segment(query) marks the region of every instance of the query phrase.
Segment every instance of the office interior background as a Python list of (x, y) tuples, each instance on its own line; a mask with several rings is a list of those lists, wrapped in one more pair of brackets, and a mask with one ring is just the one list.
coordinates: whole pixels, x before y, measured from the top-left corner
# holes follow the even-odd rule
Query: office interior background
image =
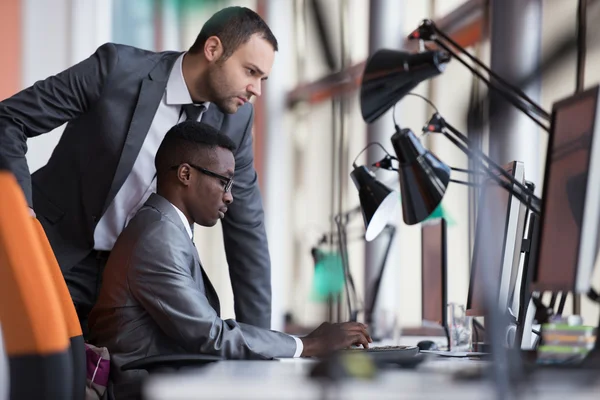
[[(468, 49), (489, 65), (513, 70), (516, 79), (532, 74), (536, 66), (551, 54), (564, 37), (575, 36), (577, 0), (506, 0), (507, 4), (522, 3), (516, 25), (497, 26), (498, 37), (490, 39), (491, 26), (518, 16), (490, 14), (487, 1), (461, 0), (331, 0), (319, 2), (321, 26), (312, 0), (1, 0), (0, 5), (0, 100), (88, 57), (102, 44), (111, 41), (156, 51), (188, 49), (207, 18), (224, 6), (239, 5), (254, 9), (265, 18), (279, 41), (279, 51), (262, 96), (255, 100), (254, 145), (256, 166), (263, 196), (272, 265), (273, 329), (284, 329), (284, 315), (289, 313), (299, 325), (313, 326), (328, 318), (328, 305), (314, 295), (315, 266), (310, 251), (317, 246), (335, 252), (336, 244), (320, 243), (322, 237), (336, 232), (332, 217), (359, 205), (357, 192), (349, 177), (354, 159), (369, 141), (378, 141), (391, 152), (390, 138), (394, 131), (391, 111), (369, 126), (361, 119), (356, 78), (361, 76), (361, 63), (378, 48), (403, 49), (406, 37), (424, 18), (454, 20)], [(394, 221), (397, 232), (387, 260), (375, 317), (385, 325), (399, 327), (413, 326), (421, 324), (421, 226), (404, 224), (400, 211)], [(448, 230), (448, 301), (466, 304), (475, 224), (474, 199), (467, 187), (450, 184), (442, 204), (450, 222)], [(536, 194), (541, 194), (548, 135), (521, 115), (512, 115), (510, 127), (504, 133), (489, 127), (480, 133), (481, 146), (501, 165), (516, 160), (524, 162), (526, 179), (536, 184)], [(422, 83), (413, 91), (430, 99), (444, 117), (463, 132), (468, 132), (467, 116), (470, 105), (481, 99), (487, 88), (459, 63), (451, 61), (442, 75)], [(349, 223), (349, 263), (360, 297), (369, 296), (385, 246), (385, 234), (368, 245), (360, 238), (364, 227), (360, 214), (354, 214)], [(576, 91), (576, 53), (574, 48), (534, 76), (525, 90), (548, 111), (554, 102)], [(195, 238), (203, 264), (221, 298), (222, 317), (233, 317), (233, 301), (220, 228), (196, 228)], [(600, 11), (600, 2), (591, 0), (588, 7), (588, 34), (585, 70), (585, 88), (600, 81), (600, 50), (597, 27), (593, 24)], [(419, 134), (434, 110), (418, 97), (406, 97), (395, 107), (398, 124)], [(62, 127), (49, 134), (29, 140), (27, 158), (32, 172), (45, 165), (62, 133)], [(423, 142), (447, 164), (467, 169), (467, 157), (442, 137), (426, 137)], [(582, 297), (581, 313), (587, 325), (598, 324), (598, 307)], [(398, 190), (397, 174), (382, 170), (376, 175), (389, 186)], [(384, 155), (374, 147), (357, 158), (359, 166)], [(593, 280), (596, 287), (600, 286), (600, 274), (597, 267)], [(571, 313), (571, 303), (568, 299), (565, 314)]]

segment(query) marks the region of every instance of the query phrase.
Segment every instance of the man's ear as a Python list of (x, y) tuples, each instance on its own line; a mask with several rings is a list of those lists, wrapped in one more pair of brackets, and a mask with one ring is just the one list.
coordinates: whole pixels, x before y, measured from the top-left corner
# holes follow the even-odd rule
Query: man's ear
[(181, 183), (186, 186), (189, 186), (191, 183), (191, 167), (186, 163), (182, 163), (179, 167), (177, 171), (177, 177), (180, 182)]
[(216, 36), (210, 36), (206, 41), (204, 47), (204, 54), (206, 58), (209, 62), (217, 61), (221, 57), (223, 53), (223, 48), (221, 40)]

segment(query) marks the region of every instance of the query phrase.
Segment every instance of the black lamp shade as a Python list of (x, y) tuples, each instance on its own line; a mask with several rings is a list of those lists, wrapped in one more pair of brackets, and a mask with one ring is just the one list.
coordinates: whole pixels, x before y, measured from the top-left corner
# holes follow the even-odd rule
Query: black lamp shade
[(399, 176), (402, 201), (403, 219), (406, 224), (411, 225), (424, 221), (439, 205), (443, 197), (450, 179), (450, 168), (442, 162), (438, 158), (423, 147), (419, 140), (410, 129), (403, 129), (398, 131), (392, 136), (391, 140), (399, 162)]
[(354, 183), (358, 190), (362, 213), (366, 229), (365, 240), (371, 241), (377, 237), (383, 230), (389, 221), (394, 218), (399, 200), (398, 192), (393, 191), (376, 179), (365, 166), (360, 166), (355, 168), (350, 175)]
[(370, 123), (378, 118), (421, 82), (438, 75), (444, 70), (446, 64), (450, 59), (447, 53), (440, 51), (428, 51), (420, 53), (411, 53), (386, 49), (382, 49), (373, 54), (367, 62), (363, 75), (360, 94), (362, 116), (365, 122)]

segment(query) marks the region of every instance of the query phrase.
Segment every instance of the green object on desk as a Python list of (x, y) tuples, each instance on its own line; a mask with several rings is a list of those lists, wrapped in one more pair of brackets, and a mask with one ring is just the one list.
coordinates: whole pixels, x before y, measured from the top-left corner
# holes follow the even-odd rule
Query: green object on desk
[(367, 354), (353, 353), (347, 353), (341, 355), (342, 361), (347, 374), (351, 377), (361, 379), (374, 379), (376, 375), (377, 369), (373, 361)]
[(377, 374), (377, 367), (371, 357), (366, 354), (358, 352), (354, 353), (337, 352), (322, 359), (316, 363), (309, 373), (309, 377), (315, 379), (332, 383), (350, 379), (373, 380)]
[(447, 226), (452, 226), (456, 225), (456, 223), (455, 219), (451, 217), (447, 211), (443, 208), (442, 203), (440, 203), (436, 209), (424, 220), (426, 221), (430, 221), (442, 218), (446, 220)]
[(336, 296), (342, 293), (344, 287), (345, 279), (341, 257), (338, 253), (332, 252), (327, 252), (318, 250), (318, 260), (315, 267), (311, 297), (312, 301), (325, 301), (332, 296)]

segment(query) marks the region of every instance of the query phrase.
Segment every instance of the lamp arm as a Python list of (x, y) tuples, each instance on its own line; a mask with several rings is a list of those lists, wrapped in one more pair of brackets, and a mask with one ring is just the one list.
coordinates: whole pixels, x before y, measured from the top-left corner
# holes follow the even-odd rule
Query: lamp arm
[(505, 177), (512, 184), (518, 187), (523, 193), (528, 194), (535, 197), (529, 188), (528, 188), (523, 184), (517, 181), (508, 173), (500, 166), (484, 153), (476, 149), (472, 150), (472, 145), (470, 141), (467, 136), (461, 133), (460, 131), (444, 120), (442, 119), (443, 125), (467, 145), (470, 151), (478, 156), (479, 158), (484, 160), (488, 164), (488, 168), (495, 170), (495, 172)]
[(347, 223), (348, 220), (355, 214), (359, 214), (361, 211), (361, 206), (359, 205), (351, 209), (341, 213), (336, 216), (335, 218), (339, 218), (341, 223), (341, 218), (345, 218), (343, 223)]
[(450, 179), (450, 182), (456, 183), (468, 186), (475, 187), (480, 187), (481, 185), (481, 184), (470, 182), (459, 180), (454, 179)]
[[(493, 179), (502, 187), (524, 204), (533, 212), (539, 216), (541, 212), (541, 200), (536, 196), (526, 187), (515, 179), (481, 151), (472, 149), (466, 146), (470, 143), (467, 137), (451, 125), (444, 121), (443, 125), (445, 129), (441, 129), (441, 133), (447, 138), (468, 156), (476, 159), (480, 162), (485, 161), (488, 165), (483, 168), (489, 177)], [(507, 181), (500, 178), (497, 174), (502, 175)], [(454, 134), (456, 137), (452, 136), (450, 133)]]
[[(551, 118), (550, 114), (548, 113), (535, 102), (520, 89), (517, 87), (509, 83), (504, 79), (493, 71), (478, 59), (468, 52), (449, 36), (437, 27), (433, 21), (429, 21), (434, 32), (438, 36), (449, 43), (472, 61), (487, 72), (493, 79), (517, 94), (520, 98), (531, 106), (534, 112), (543, 118), (549, 121)], [(436, 38), (434, 41), (452, 54), (457, 58), (455, 53), (449, 50), (448, 47)], [(461, 63), (465, 64), (462, 60)], [(486, 81), (486, 83), (491, 84)]]
[[(505, 88), (496, 84), (495, 84), (474, 68), (463, 60), (457, 53), (444, 43), (435, 38), (435, 42), (446, 51), (448, 52), (475, 75), (490, 87), (495, 90), (504, 97), (507, 101), (520, 110), (540, 127), (549, 133), (550, 128), (535, 116), (531, 114), (531, 109), (526, 108), (516, 97)], [(542, 110), (543, 114), (542, 118), (549, 120), (550, 116), (546, 112)]]
[(480, 171), (471, 170), (462, 168), (455, 167), (450, 167), (451, 171), (462, 172), (469, 174), (480, 175), (485, 175), (485, 173)]
[[(349, 321), (354, 322), (356, 321), (356, 312), (353, 310), (350, 295), (350, 289), (349, 284), (351, 285), (355, 298), (356, 294), (354, 284), (350, 271), (347, 250), (346, 227), (346, 222), (341, 220), (343, 215), (339, 214), (334, 217), (334, 220), (337, 226), (340, 254), (342, 259), (342, 265), (345, 277), (344, 281), (345, 285), (346, 299), (349, 315)], [(347, 218), (347, 214), (343, 216)]]
[[(550, 114), (528, 96), (522, 90), (508, 82), (503, 78), (474, 56), (443, 31), (439, 29), (435, 23), (431, 20), (425, 20), (419, 29), (426, 36), (425, 39), (433, 40), (436, 43), (441, 46), (455, 57), (458, 58), (455, 52), (449, 50), (437, 37), (440, 37), (457, 49), (469, 59), (480, 67), (492, 77), (497, 82), (513, 91), (522, 100), (529, 104), (533, 109), (534, 112), (543, 118), (549, 121), (550, 119)], [(413, 38), (420, 38), (420, 34)]]

